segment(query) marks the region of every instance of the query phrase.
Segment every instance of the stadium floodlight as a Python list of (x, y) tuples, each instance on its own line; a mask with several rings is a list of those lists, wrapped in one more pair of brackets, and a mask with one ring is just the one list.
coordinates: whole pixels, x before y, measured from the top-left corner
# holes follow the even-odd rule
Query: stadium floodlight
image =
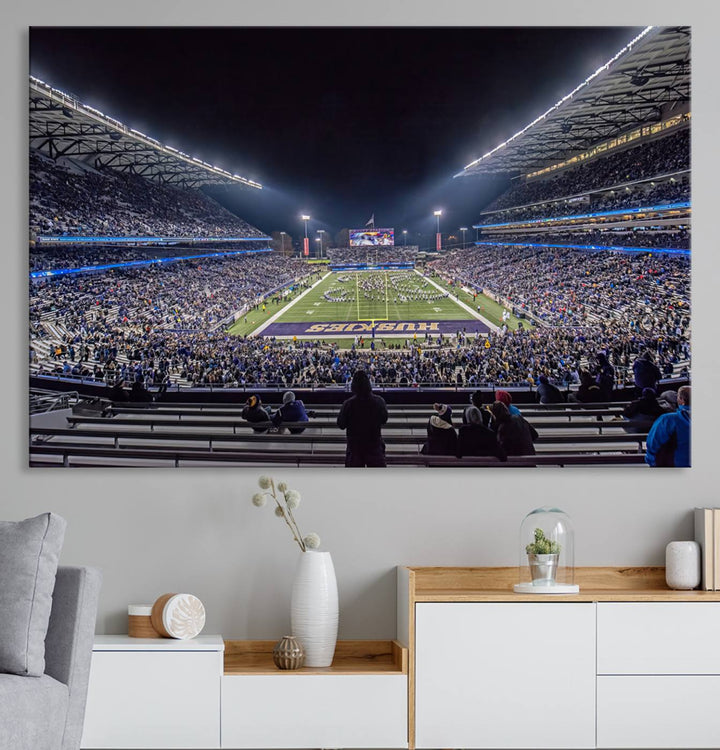
[(465, 239), (465, 235), (467, 230), (467, 227), (461, 227), (459, 228), (463, 235), (463, 242), (462, 244), (464, 250), (466, 245)]
[(441, 244), (440, 221), (440, 217), (444, 211), (438, 209), (433, 212), (433, 214), (436, 218), (437, 225), (436, 234), (436, 250), (439, 251), (441, 250)]
[(402, 231), (405, 247), (407, 244), (407, 236), (408, 230), (404, 229)]
[(301, 214), (300, 218), (304, 223), (304, 233), (303, 254), (307, 257), (309, 254), (309, 248), (308, 231), (307, 222), (311, 219), (310, 215), (305, 214)]

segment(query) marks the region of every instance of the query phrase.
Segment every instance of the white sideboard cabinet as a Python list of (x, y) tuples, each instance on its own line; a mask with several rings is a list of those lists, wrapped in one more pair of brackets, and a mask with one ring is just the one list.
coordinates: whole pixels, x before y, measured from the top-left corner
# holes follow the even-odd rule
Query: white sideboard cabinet
[(514, 594), (517, 568), (440, 568), (398, 567), (398, 638), (409, 645), (409, 748), (531, 748), (541, 750), (557, 748), (657, 749), (664, 748), (720, 748), (720, 592), (668, 590), (662, 568), (577, 568), (578, 594), (546, 595)]
[(96, 636), (92, 657), (84, 729), (81, 747), (91, 749), (145, 749), (150, 750), (176, 748), (209, 750), (220, 747), (220, 705), (224, 644), (221, 636), (203, 636), (187, 641), (171, 639), (141, 639), (120, 635)]

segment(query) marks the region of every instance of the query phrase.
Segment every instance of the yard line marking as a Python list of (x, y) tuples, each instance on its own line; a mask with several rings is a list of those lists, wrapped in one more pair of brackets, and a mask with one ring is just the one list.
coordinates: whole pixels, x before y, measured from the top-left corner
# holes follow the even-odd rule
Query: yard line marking
[(386, 312), (386, 319), (389, 319), (389, 309), (388, 286), (388, 274), (387, 270), (384, 274), (385, 278), (385, 290)]
[(272, 316), (255, 330), (248, 334), (248, 336), (253, 337), (258, 335), (274, 322), (289, 309), (311, 292), (314, 288), (323, 282), (331, 273), (330, 271), (323, 276), (308, 289), (289, 303), (283, 308)]
[[(486, 324), (493, 332), (497, 332), (501, 329), (483, 316), (482, 316), (465, 303), (458, 299), (451, 300), (456, 304), (470, 313), (475, 318)], [(424, 277), (431, 284), (439, 290), (444, 293), (448, 291), (440, 286), (430, 278)], [(414, 272), (421, 276), (423, 276), (416, 268)]]

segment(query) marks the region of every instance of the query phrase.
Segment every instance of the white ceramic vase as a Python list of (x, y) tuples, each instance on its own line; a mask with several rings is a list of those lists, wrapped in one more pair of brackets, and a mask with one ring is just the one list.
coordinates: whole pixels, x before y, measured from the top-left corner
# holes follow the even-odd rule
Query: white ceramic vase
[(697, 587), (701, 581), (701, 552), (700, 545), (694, 541), (673, 541), (666, 546), (666, 582), (671, 589), (682, 590), (691, 590)]
[(336, 577), (330, 553), (310, 550), (301, 553), (292, 589), (291, 610), (291, 627), (293, 636), (302, 643), (305, 653), (305, 667), (326, 667), (332, 664), (337, 640), (338, 620), (338, 597)]

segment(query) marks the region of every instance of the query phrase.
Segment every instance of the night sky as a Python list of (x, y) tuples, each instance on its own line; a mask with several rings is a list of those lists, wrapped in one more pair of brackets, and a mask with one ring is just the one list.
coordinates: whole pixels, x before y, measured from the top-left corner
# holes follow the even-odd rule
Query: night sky
[(285, 230), (297, 240), (303, 231), (298, 215), (305, 210), (313, 216), (309, 230), (363, 226), (374, 212), (377, 226), (408, 228), (410, 239), (428, 245), (435, 225), (432, 210), (442, 208), (441, 230), (449, 232), (477, 221), (480, 208), (508, 184), (495, 178), (451, 178), (468, 163), (518, 131), (605, 62), (641, 30), (637, 27), (591, 28), (32, 28), (30, 38), (30, 73), (148, 135), (213, 164), (260, 181), (266, 189), (257, 192), (232, 186), (211, 192), (234, 212), (266, 231)]

